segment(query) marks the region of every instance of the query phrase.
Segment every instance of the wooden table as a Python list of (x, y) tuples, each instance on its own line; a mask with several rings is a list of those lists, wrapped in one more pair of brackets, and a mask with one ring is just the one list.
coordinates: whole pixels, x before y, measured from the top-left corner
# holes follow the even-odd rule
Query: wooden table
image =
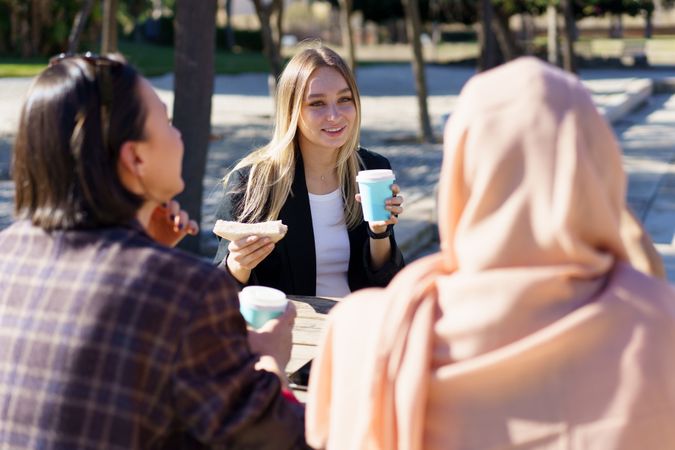
[[(289, 299), (291, 299), (295, 305), (297, 314), (293, 330), (293, 344), (291, 354), (291, 358), (286, 368), (286, 373), (289, 374), (295, 371), (316, 356), (318, 342), (322, 334), (326, 316), (330, 309), (336, 304), (339, 299), (333, 298), (302, 296), (294, 296), (288, 295)], [(304, 403), (305, 397), (305, 392), (295, 391), (296, 396)]]

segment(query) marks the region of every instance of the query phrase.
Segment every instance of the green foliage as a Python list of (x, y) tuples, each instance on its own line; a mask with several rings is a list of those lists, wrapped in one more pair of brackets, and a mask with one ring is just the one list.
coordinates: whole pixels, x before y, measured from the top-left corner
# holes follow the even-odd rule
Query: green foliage
[[(633, 16), (648, 12), (652, 12), (654, 8), (654, 0), (575, 0), (573, 5), (577, 18), (588, 16), (602, 16), (606, 14), (627, 14)], [(545, 12), (551, 0), (492, 0), (493, 6), (499, 9), (507, 16), (524, 13), (537, 16)], [(437, 4), (439, 8), (445, 11), (449, 11), (448, 18), (457, 18), (462, 15), (475, 15), (475, 11), (479, 4), (479, 0), (430, 0), (431, 4)], [(664, 0), (664, 6), (675, 5), (675, 0)], [(558, 0), (553, 0), (555, 5), (558, 6)], [(473, 9), (473, 13), (466, 13)]]
[(595, 15), (600, 16), (606, 14), (627, 14), (633, 16), (640, 14), (644, 11), (647, 12), (652, 12), (654, 8), (654, 4), (653, 0), (585, 0), (583, 1), (577, 1), (575, 6), (580, 6), (585, 15)]
[[(263, 48), (262, 33), (258, 30), (240, 30), (234, 29), (234, 41), (239, 48), (246, 51), (258, 52), (262, 52)], [(216, 28), (216, 47), (223, 50), (227, 50), (227, 41), (225, 28)]]
[(400, 0), (354, 0), (353, 5), (353, 11), (361, 11), (365, 19), (379, 23), (391, 19), (404, 17), (403, 7)]
[[(10, 0), (0, 0), (0, 51), (5, 54), (27, 56), (52, 54), (66, 49), (69, 32), (76, 14), (80, 7), (80, 1), (73, 0), (33, 2)], [(91, 37), (85, 31), (85, 39)]]
[(168, 46), (173, 46), (174, 42), (174, 32), (173, 17), (162, 16), (161, 18), (155, 19), (150, 18), (138, 25), (141, 29), (141, 34), (146, 42), (157, 45)]

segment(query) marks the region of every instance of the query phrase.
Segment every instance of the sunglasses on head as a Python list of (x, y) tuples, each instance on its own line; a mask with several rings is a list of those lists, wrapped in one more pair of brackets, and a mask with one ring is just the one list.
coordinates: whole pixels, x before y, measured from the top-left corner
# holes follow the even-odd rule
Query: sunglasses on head
[(121, 67), (123, 63), (113, 59), (90, 52), (81, 54), (73, 53), (61, 53), (49, 59), (49, 68), (63, 61), (70, 59), (77, 59), (85, 62), (94, 68), (96, 80), (99, 91), (101, 106), (101, 125), (103, 145), (106, 150), (108, 149), (108, 132), (110, 120), (110, 113), (112, 105), (112, 86), (111, 69)]

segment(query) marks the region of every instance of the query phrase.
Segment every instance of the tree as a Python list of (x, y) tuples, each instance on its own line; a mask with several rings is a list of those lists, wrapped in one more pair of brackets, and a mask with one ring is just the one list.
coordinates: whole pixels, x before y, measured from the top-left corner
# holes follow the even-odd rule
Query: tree
[(547, 57), (549, 64), (558, 65), (560, 52), (558, 30), (558, 15), (556, 7), (553, 0), (551, 0), (547, 8), (547, 43), (548, 57)]
[(353, 8), (353, 0), (339, 0), (340, 16), (340, 24), (342, 39), (342, 46), (348, 50), (348, 61), (349, 66), (354, 73), (356, 70), (356, 59), (353, 32), (350, 19)]
[(418, 0), (402, 0), (406, 17), (406, 25), (408, 36), (412, 44), (413, 52), (412, 68), (415, 77), (415, 81), (419, 112), (420, 139), (425, 142), (434, 142), (428, 110), (427, 101), (427, 91), (424, 62), (420, 37), (422, 28), (420, 18)]
[(94, 4), (94, 0), (85, 0), (80, 11), (76, 15), (68, 40), (68, 52), (74, 53), (78, 51), (80, 43), (81, 36), (92, 10)]
[(500, 64), (501, 56), (498, 51), (496, 39), (491, 26), (493, 20), (494, 12), (492, 4), (490, 0), (480, 0), (479, 16), (480, 20), (479, 39), (480, 53), (478, 63), (478, 70), (482, 71), (490, 69)]
[(491, 27), (497, 40), (501, 53), (506, 61), (512, 60), (518, 57), (522, 53), (509, 26), (509, 18), (505, 12), (500, 8), (493, 8), (494, 12), (492, 15)]
[(104, 0), (103, 13), (103, 24), (101, 44), (101, 54), (117, 52), (117, 0)]
[(232, 51), (235, 45), (235, 39), (233, 27), (232, 22), (232, 0), (225, 0), (225, 4), (224, 4), (226, 16), (225, 33), (225, 45), (228, 51)]
[(575, 20), (573, 11), (572, 0), (560, 0), (560, 6), (564, 19), (564, 40), (562, 49), (563, 61), (563, 66), (566, 71), (577, 74), (577, 66), (576, 57), (574, 49), (575, 33)]
[[(175, 57), (174, 68), (175, 74), (173, 118), (174, 125), (180, 130), (186, 149), (183, 160), (183, 176), (186, 187), (184, 191), (178, 198), (182, 206), (194, 220), (201, 224), (201, 211), (203, 192), (203, 182), (210, 135), (211, 101), (213, 93), (214, 79), (215, 25), (216, 0), (178, 0), (176, 5), (175, 28)], [(199, 240), (187, 238), (181, 243), (181, 247), (194, 252), (199, 252)]]
[[(281, 51), (281, 39), (282, 33), (281, 20), (283, 12), (283, 0), (252, 0), (260, 23), (263, 43), (263, 50), (270, 65), (271, 72), (267, 82), (272, 96), (276, 91), (276, 84), (282, 68)], [(272, 26), (273, 19), (276, 26)]]

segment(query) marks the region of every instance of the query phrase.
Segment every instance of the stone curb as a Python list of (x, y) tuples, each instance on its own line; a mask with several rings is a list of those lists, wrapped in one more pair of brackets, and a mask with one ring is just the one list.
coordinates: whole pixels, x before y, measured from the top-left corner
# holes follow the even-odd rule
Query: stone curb
[(614, 104), (610, 104), (604, 107), (603, 116), (612, 124), (616, 123), (628, 114), (643, 104), (654, 93), (654, 81), (650, 79), (636, 79), (629, 82), (625, 92), (620, 95), (618, 101)]
[(435, 212), (436, 208), (436, 202), (435, 198), (429, 197), (420, 197), (416, 199), (405, 199), (404, 208), (404, 212), (395, 228), (396, 241), (406, 261), (411, 261), (418, 252), (426, 247), (431, 243), (438, 239), (438, 235)]

